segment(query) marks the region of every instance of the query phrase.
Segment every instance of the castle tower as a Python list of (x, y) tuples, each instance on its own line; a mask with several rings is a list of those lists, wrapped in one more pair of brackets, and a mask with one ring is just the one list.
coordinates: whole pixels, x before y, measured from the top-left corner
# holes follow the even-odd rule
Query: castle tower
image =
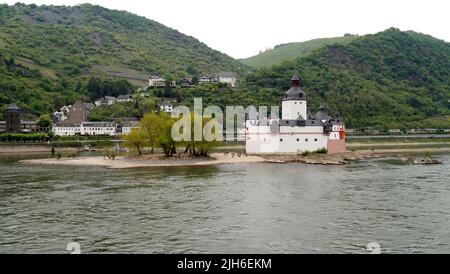
[(13, 104), (11, 104), (8, 108), (6, 114), (6, 132), (11, 133), (20, 133), (21, 131), (21, 110), (17, 105)]
[(291, 81), (291, 88), (285, 94), (282, 101), (282, 120), (304, 120), (308, 119), (307, 114), (307, 106), (306, 95), (304, 91), (300, 87), (300, 80), (298, 76), (294, 75)]

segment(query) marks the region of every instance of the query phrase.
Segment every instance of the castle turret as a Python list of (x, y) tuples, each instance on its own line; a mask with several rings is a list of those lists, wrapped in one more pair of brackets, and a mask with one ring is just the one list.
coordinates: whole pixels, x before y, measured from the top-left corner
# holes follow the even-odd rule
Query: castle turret
[(282, 105), (282, 120), (304, 120), (308, 119), (307, 114), (307, 106), (306, 95), (304, 91), (300, 87), (300, 78), (295, 74), (291, 80), (291, 88), (285, 94), (283, 98)]
[(13, 104), (11, 104), (8, 108), (6, 114), (6, 132), (13, 133), (17, 133), (21, 132), (21, 110), (17, 105)]

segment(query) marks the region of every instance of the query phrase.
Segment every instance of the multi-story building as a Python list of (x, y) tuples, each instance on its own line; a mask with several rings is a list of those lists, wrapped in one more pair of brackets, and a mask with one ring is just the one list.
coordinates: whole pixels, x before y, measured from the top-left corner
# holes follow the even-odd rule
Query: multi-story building
[(156, 75), (151, 75), (149, 78), (149, 87), (165, 87), (166, 85), (165, 77), (164, 79), (163, 77)]

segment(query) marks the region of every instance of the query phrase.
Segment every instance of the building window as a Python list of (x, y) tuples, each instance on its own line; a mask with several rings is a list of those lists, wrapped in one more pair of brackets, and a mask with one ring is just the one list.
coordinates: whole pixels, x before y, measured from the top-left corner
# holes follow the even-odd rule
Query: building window
[(313, 140), (316, 142), (319, 140), (317, 139)]
[(284, 139), (280, 138), (280, 142), (283, 142), (283, 140)]
[(299, 138), (297, 138), (296, 141), (299, 142)]
[(308, 142), (308, 139), (306, 137), (305, 142)]

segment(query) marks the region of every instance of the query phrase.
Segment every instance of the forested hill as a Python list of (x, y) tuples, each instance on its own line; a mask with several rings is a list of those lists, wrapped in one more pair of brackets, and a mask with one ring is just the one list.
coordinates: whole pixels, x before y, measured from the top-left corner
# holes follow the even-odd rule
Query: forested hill
[[(142, 85), (147, 82), (149, 74), (157, 74), (175, 79), (195, 76), (202, 73), (213, 73), (227, 71), (240, 73), (244, 66), (232, 58), (211, 48), (195, 39), (156, 22), (127, 12), (111, 10), (88, 4), (71, 7), (63, 6), (43, 6), (18, 4), (11, 6), (0, 4), (0, 49), (1, 59), (14, 62), (5, 67), (5, 62), (0, 63), (0, 107), (14, 99), (14, 92), (23, 99), (21, 103), (27, 111), (35, 111), (38, 105), (42, 103), (44, 110), (50, 111), (49, 106), (54, 106), (53, 97), (62, 97), (61, 101), (73, 96), (79, 82), (84, 85), (88, 78), (94, 75), (102, 77), (119, 77), (137, 85)], [(46, 97), (51, 102), (40, 102), (41, 97)], [(46, 93), (58, 91), (52, 98)]]
[(247, 78), (248, 90), (262, 90), (266, 93), (277, 96), (287, 89), (289, 84), (288, 80), (295, 72), (300, 75), (304, 87), (310, 99), (309, 106), (316, 107), (324, 101), (332, 113), (339, 111), (343, 116), (349, 127), (376, 126), (392, 127), (413, 126), (450, 127), (450, 44), (427, 35), (411, 32), (404, 32), (392, 28), (382, 32), (357, 38), (347, 45), (335, 44), (326, 47), (306, 57), (283, 63), (282, 65), (258, 70)]
[(295, 59), (295, 58), (304, 57), (310, 54), (315, 50), (325, 46), (337, 43), (345, 44), (350, 42), (358, 36), (352, 35), (347, 35), (343, 37), (327, 38), (323, 38), (315, 39), (303, 42), (296, 42), (284, 44), (276, 46), (272, 49), (267, 50), (257, 55), (241, 60), (241, 62), (251, 67), (256, 68), (268, 67), (282, 63), (283, 61), (287, 61)]

